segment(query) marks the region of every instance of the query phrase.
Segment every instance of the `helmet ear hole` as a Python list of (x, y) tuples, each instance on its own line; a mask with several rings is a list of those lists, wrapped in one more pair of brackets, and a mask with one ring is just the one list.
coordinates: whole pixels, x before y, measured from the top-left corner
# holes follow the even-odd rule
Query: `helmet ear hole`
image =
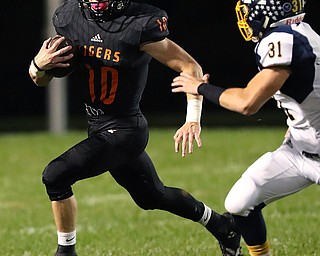
[(252, 28), (253, 32), (253, 37), (256, 37), (261, 38), (269, 26), (270, 18), (267, 16), (262, 16), (260, 20), (256, 20), (248, 21), (249, 26)]

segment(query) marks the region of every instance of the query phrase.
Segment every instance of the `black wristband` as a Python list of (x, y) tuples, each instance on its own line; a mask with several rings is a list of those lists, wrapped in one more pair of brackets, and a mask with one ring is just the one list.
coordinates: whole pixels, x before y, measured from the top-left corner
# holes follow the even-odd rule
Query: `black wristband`
[(203, 96), (210, 101), (218, 105), (220, 105), (219, 99), (221, 95), (226, 89), (221, 87), (206, 83), (202, 83), (198, 88), (198, 93)]
[(33, 61), (33, 63), (37, 70), (41, 72), (41, 71), (45, 71), (42, 69), (36, 64), (35, 59), (31, 60)]

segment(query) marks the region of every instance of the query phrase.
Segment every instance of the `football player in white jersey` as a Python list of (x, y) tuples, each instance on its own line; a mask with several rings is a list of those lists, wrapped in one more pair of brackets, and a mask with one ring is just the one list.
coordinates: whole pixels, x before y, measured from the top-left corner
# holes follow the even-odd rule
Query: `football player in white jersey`
[(255, 53), (259, 71), (244, 88), (225, 88), (214, 85), (208, 83), (209, 76), (205, 75), (202, 81), (183, 73), (174, 79), (172, 85), (172, 92), (184, 92), (203, 95), (207, 99), (229, 110), (246, 115), (251, 115), (257, 112), (270, 98), (274, 98), (287, 115), (288, 131), (282, 144), (275, 151), (266, 153), (254, 162), (234, 185), (228, 194), (225, 201), (225, 208), (234, 215), (236, 222), (251, 255), (271, 255), (269, 243), (267, 237), (267, 230), (261, 210), (267, 205), (274, 201), (297, 192), (313, 184), (320, 184), (320, 48), (320, 37), (303, 19), (305, 15), (305, 0), (239, 0), (236, 6), (236, 11), (240, 32), (247, 41), (256, 42)]

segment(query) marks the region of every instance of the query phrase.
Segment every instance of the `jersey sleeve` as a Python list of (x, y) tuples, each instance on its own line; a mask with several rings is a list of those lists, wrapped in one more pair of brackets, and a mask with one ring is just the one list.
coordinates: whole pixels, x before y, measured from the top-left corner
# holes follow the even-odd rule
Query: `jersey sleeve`
[(290, 66), (292, 61), (293, 55), (293, 44), (294, 38), (292, 33), (282, 32), (273, 32), (261, 40), (261, 42), (257, 46), (256, 51), (259, 66), (263, 68), (274, 66)]
[(160, 10), (155, 13), (151, 15), (142, 32), (141, 37), (141, 42), (139, 43), (144, 43), (150, 41), (160, 41), (167, 37), (169, 33), (168, 26), (168, 17), (165, 11), (161, 10)]

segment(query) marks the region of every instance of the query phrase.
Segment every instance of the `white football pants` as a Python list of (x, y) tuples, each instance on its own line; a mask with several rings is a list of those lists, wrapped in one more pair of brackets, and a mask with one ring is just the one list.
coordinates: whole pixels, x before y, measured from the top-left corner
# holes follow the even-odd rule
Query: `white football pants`
[(269, 204), (270, 203), (284, 197), (297, 192), (315, 183), (320, 184), (320, 161), (310, 159), (303, 156), (297, 151), (289, 146), (284, 142), (276, 151), (266, 153), (258, 159), (244, 172), (242, 176), (234, 185), (229, 192), (225, 200), (225, 206), (226, 210), (233, 214), (244, 216), (247, 216), (251, 210), (252, 210), (261, 203)]

